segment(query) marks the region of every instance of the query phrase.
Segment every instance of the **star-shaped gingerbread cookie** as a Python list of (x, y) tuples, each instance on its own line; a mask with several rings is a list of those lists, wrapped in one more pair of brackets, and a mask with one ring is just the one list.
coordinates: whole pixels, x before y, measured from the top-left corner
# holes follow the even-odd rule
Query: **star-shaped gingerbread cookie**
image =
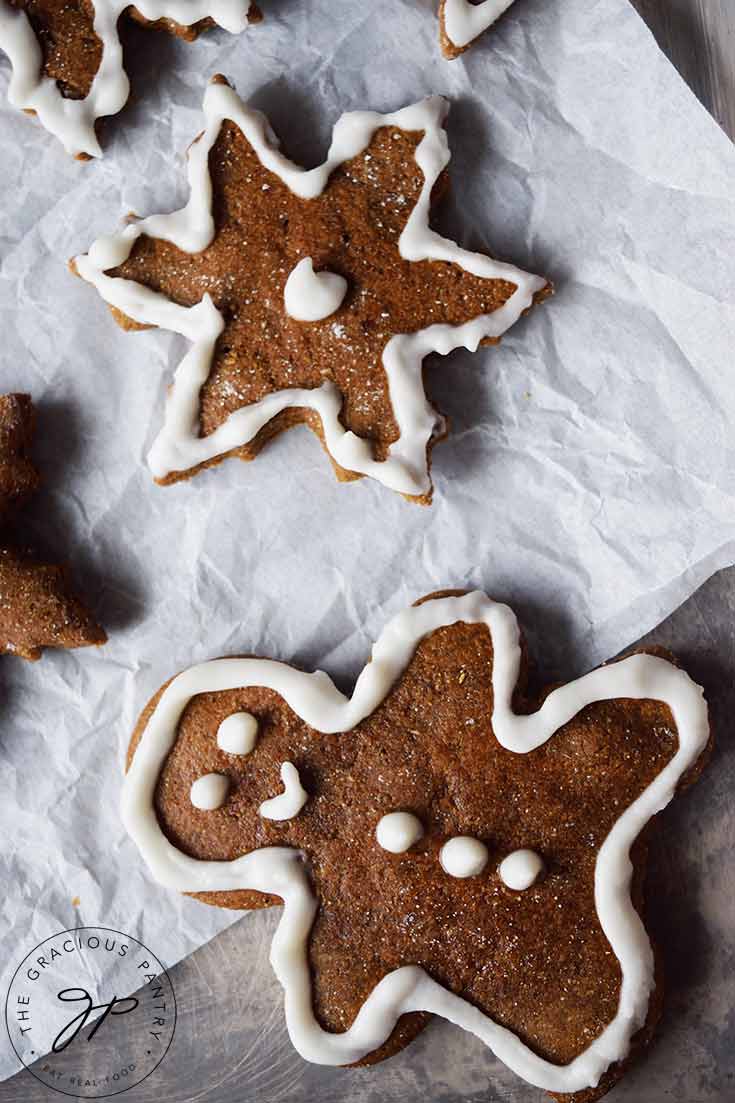
[(8, 99), (15, 106), (38, 116), (43, 126), (61, 140), (68, 152), (83, 159), (102, 155), (96, 131), (99, 119), (119, 113), (126, 103), (130, 91), (117, 24), (128, 16), (143, 24), (192, 41), (203, 30), (216, 24), (235, 34), (260, 18), (259, 8), (249, 0), (143, 0), (133, 7), (125, 0), (0, 0), (0, 49), (8, 55), (12, 69)]
[(218, 659), (189, 669), (165, 685), (144, 710), (131, 741), (123, 798), (123, 819), (153, 876), (164, 885), (232, 909), (284, 905), (270, 960), (285, 991), (286, 1020), (293, 1043), (305, 1059), (332, 1065), (372, 1062), (403, 1048), (434, 1013), (473, 1033), (522, 1078), (552, 1094), (590, 1103), (614, 1084), (650, 1036), (660, 1011), (660, 982), (641, 916), (648, 822), (701, 770), (709, 744), (707, 708), (701, 689), (663, 653), (636, 653), (532, 700), (525, 694), (525, 650), (512, 611), (480, 594), (436, 593), (393, 619), (380, 638), (349, 699), (323, 673), (305, 674), (281, 662), (257, 658)]
[(550, 289), (545, 280), (461, 247), (432, 230), (429, 218), (447, 189), (446, 101), (433, 97), (388, 115), (355, 111), (338, 120), (326, 162), (308, 172), (285, 158), (264, 115), (247, 107), (220, 77), (208, 87), (204, 107), (206, 129), (189, 150), (190, 199), (186, 207), (170, 215), (153, 215), (97, 242), (73, 263), (78, 274), (95, 286), (124, 327), (159, 326), (185, 335), (192, 347), (177, 370), (166, 407), (164, 425), (148, 458), (157, 481), (173, 482), (232, 455), (250, 461), (276, 432), (304, 422), (320, 436), (341, 480), (369, 475), (408, 497), (428, 503), (432, 490), (429, 468), (431, 448), (446, 432), (444, 420), (428, 402), (423, 385), (423, 363), (428, 354), (494, 342)]
[(455, 59), (465, 52), (477, 38), (503, 15), (512, 4), (514, 0), (440, 0), (439, 12), (441, 45), (445, 56), (451, 59)]
[(18, 539), (16, 519), (17, 511), (39, 486), (39, 476), (29, 457), (35, 418), (30, 396), (21, 394), (0, 395), (0, 651), (34, 660), (39, 658), (44, 647), (72, 648), (104, 643), (107, 637), (76, 596), (67, 568), (40, 562), (27, 552)]

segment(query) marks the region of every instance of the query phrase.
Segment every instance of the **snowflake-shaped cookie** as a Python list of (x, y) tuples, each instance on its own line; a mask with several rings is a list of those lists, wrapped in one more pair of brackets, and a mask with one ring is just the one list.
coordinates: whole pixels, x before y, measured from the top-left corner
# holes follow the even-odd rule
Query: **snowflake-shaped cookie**
[(325, 673), (306, 674), (279, 662), (256, 658), (219, 659), (192, 668), (165, 685), (144, 711), (131, 741), (122, 817), (156, 880), (220, 906), (248, 908), (284, 904), (270, 959), (285, 992), (286, 1021), (293, 1043), (305, 1059), (335, 1066), (380, 1059), (402, 1048), (434, 1013), (473, 1033), (522, 1078), (553, 1093), (579, 1093), (580, 1103), (597, 1098), (622, 1074), (634, 1049), (648, 1040), (660, 1009), (653, 955), (640, 915), (646, 847), (639, 841), (649, 822), (702, 767), (710, 735), (702, 690), (662, 654), (634, 654), (530, 701), (524, 695), (524, 650), (512, 611), (479, 593), (434, 595), (397, 616), (383, 632), (349, 699), (343, 696)]
[(8, 55), (12, 69), (8, 95), (12, 105), (36, 114), (44, 127), (60, 139), (69, 153), (85, 158), (102, 155), (96, 131), (98, 119), (118, 113), (128, 100), (129, 88), (118, 30), (119, 19), (130, 16), (139, 22), (193, 41), (201, 30), (216, 24), (235, 34), (259, 18), (259, 10), (251, 0), (142, 0), (133, 7), (125, 0), (0, 0), (0, 49)]
[(285, 158), (263, 114), (246, 107), (221, 77), (209, 86), (204, 103), (206, 129), (189, 150), (190, 199), (185, 208), (170, 215), (153, 215), (99, 241), (73, 263), (78, 273), (95, 286), (124, 325), (160, 326), (184, 335), (193, 346), (177, 370), (167, 404), (164, 425), (149, 455), (150, 468), (161, 483), (186, 477), (230, 454), (252, 460), (271, 435), (305, 421), (322, 439), (341, 479), (369, 475), (408, 497), (430, 500), (429, 462), (432, 445), (445, 434), (445, 421), (428, 403), (423, 386), (423, 361), (428, 354), (494, 342), (549, 289), (544, 279), (460, 247), (430, 228), (430, 213), (446, 190), (449, 150), (443, 125), (448, 105), (434, 97), (387, 115), (359, 111), (342, 116), (335, 127), (327, 161), (308, 172)]
[(76, 597), (67, 568), (41, 562), (26, 550), (18, 536), (17, 511), (36, 492), (40, 479), (29, 457), (35, 418), (30, 396), (22, 394), (0, 395), (0, 651), (34, 660), (39, 658), (44, 647), (72, 648), (105, 642), (107, 636)]
[(451, 59), (458, 57), (511, 6), (514, 0), (457, 0), (440, 0), (439, 12), (441, 43), (445, 56)]

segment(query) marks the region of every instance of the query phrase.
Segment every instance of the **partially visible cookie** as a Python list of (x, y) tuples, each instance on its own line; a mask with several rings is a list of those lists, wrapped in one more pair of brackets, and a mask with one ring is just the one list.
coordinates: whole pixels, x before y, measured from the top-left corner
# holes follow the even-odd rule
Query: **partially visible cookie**
[(241, 909), (285, 905), (270, 957), (285, 992), (288, 1028), (296, 1049), (307, 1059), (336, 1066), (381, 1059), (406, 1046), (433, 1013), (473, 1033), (522, 1078), (561, 1099), (592, 1103), (614, 1084), (649, 1040), (661, 1011), (661, 979), (642, 921), (648, 831), (657, 813), (701, 772), (710, 746), (707, 706), (700, 688), (663, 652), (633, 654), (533, 699), (526, 694), (525, 649), (512, 611), (480, 594), (435, 593), (393, 619), (379, 639), (349, 699), (323, 673), (305, 674), (283, 663), (256, 658), (221, 659), (198, 665), (172, 679), (146, 707), (131, 738), (122, 817), (155, 878), (168, 887), (195, 894), (206, 903)]
[(0, 395), (0, 650), (36, 661), (44, 647), (71, 648), (105, 643), (106, 635), (76, 596), (67, 567), (42, 563), (24, 550), (15, 530), (15, 515), (18, 509), (38, 487), (39, 477), (29, 458), (29, 450), (34, 428), (35, 417), (30, 396), (21, 394)]
[(42, 124), (61, 140), (68, 152), (83, 159), (102, 155), (96, 131), (98, 119), (118, 113), (128, 100), (129, 88), (118, 30), (119, 19), (130, 17), (154, 29), (166, 31), (191, 41), (203, 30), (216, 24), (235, 34), (262, 17), (253, 0), (148, 0), (133, 8), (123, 0), (0, 0), (0, 48), (9, 56), (12, 68), (8, 99), (15, 106), (38, 116)]
[(441, 45), (445, 56), (451, 60), (458, 57), (511, 6), (514, 0), (440, 0), (439, 12)]
[(338, 119), (326, 161), (308, 171), (286, 159), (264, 115), (245, 105), (222, 77), (208, 87), (204, 105), (206, 129), (188, 150), (191, 195), (186, 207), (170, 215), (152, 215), (96, 242), (72, 263), (75, 271), (94, 286), (126, 329), (156, 325), (181, 333), (192, 345), (177, 371), (167, 401), (164, 424), (147, 459), (157, 481), (171, 484), (231, 456), (251, 461), (275, 434), (304, 422), (320, 437), (341, 482), (369, 476), (411, 499), (427, 505), (432, 497), (431, 452), (447, 431), (446, 420), (428, 403), (423, 380), (424, 360), (431, 354), (495, 344), (530, 308), (552, 292), (546, 280), (441, 236), (431, 224), (448, 187), (449, 146), (444, 126), (449, 104), (434, 96), (387, 115), (357, 110)]
[(0, 524), (4, 524), (10, 515), (22, 505), (38, 488), (40, 481), (39, 475), (30, 458), (30, 451), (35, 423), (35, 417), (30, 396), (23, 394), (0, 395)]

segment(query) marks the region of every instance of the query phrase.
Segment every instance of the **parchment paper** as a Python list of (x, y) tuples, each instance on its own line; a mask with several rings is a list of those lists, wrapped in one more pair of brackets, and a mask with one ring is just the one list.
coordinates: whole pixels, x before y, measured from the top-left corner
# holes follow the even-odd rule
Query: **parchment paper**
[[(136, 29), (128, 40), (135, 101), (105, 128), (105, 159), (93, 164), (74, 163), (36, 121), (1, 105), (2, 174), (0, 320), (1, 390), (27, 389), (40, 406), (36, 457), (47, 481), (28, 517), (27, 530), (43, 550), (67, 555), (111, 638), (105, 649), (46, 655), (39, 665), (2, 661), (0, 991), (27, 950), (61, 927), (99, 923), (132, 933), (170, 965), (236, 918), (155, 887), (121, 829), (117, 811), (124, 749), (137, 712), (165, 678), (195, 661), (225, 653), (256, 652), (327, 670), (347, 689), (388, 617), (420, 595), (445, 586), (478, 586), (516, 606), (546, 672), (578, 673), (641, 636), (717, 568), (735, 559), (735, 386), (735, 152), (674, 71), (626, 0), (524, 0), (461, 61), (440, 60), (434, 0), (264, 0), (267, 22), (237, 39), (217, 30), (191, 45)], [(422, 510), (368, 480), (339, 487), (315, 438), (303, 429), (280, 438), (251, 466), (234, 461), (171, 489), (155, 487), (142, 460), (161, 419), (164, 388), (185, 348), (169, 334), (118, 331), (93, 290), (70, 276), (64, 262), (131, 210), (143, 214), (176, 206), (185, 198), (183, 150), (198, 130), (204, 82), (219, 70), (269, 115), (292, 156), (312, 164), (321, 159), (336, 115), (349, 108), (393, 109), (433, 91), (452, 99), (453, 194), (441, 229), (554, 279), (558, 294), (512, 331), (500, 347), (438, 361), (430, 374), (431, 395), (452, 420), (452, 437), (434, 452), (435, 505)], [(14, 1072), (18, 1061), (0, 1044), (0, 1076)], [(268, 970), (258, 939), (252, 969)], [(7, 85), (8, 64), (0, 58), (0, 85)]]

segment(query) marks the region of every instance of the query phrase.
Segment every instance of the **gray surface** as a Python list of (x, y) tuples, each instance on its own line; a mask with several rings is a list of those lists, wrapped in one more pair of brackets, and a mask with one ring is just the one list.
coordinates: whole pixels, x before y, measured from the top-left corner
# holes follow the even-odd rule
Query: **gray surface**
[[(665, 813), (651, 855), (649, 882), (649, 927), (662, 950), (668, 990), (665, 1018), (655, 1046), (614, 1092), (616, 1103), (663, 1103), (672, 1099), (689, 1103), (730, 1103), (735, 1097), (735, 1018), (731, 993), (735, 962), (735, 889), (731, 856), (734, 819), (728, 803), (735, 780), (731, 720), (735, 706), (735, 568), (718, 574), (645, 640), (670, 647), (705, 687), (712, 709), (717, 749), (702, 783)], [(244, 939), (257, 939), (265, 956), (277, 916), (263, 914), (246, 917), (171, 971), (180, 1013), (173, 1047), (155, 1075), (123, 1096), (132, 1103), (160, 1100), (254, 1103), (358, 1100), (362, 1103), (411, 1103), (415, 1100), (528, 1103), (545, 1098), (504, 1069), (479, 1045), (445, 1024), (432, 1024), (404, 1054), (371, 1070), (325, 1070), (306, 1065), (293, 1053), (283, 1024), (281, 995), (275, 980), (249, 976), (239, 964), (238, 948)], [(735, 135), (735, 7), (730, 0), (633, 0), (665, 50), (697, 94), (731, 136)], [(22, 1073), (0, 1086), (0, 1103), (36, 1103), (63, 1098)], [(443, 1064), (464, 1068), (461, 1084), (455, 1072), (444, 1080), (434, 1071)], [(580, 673), (560, 670), (560, 677)]]

